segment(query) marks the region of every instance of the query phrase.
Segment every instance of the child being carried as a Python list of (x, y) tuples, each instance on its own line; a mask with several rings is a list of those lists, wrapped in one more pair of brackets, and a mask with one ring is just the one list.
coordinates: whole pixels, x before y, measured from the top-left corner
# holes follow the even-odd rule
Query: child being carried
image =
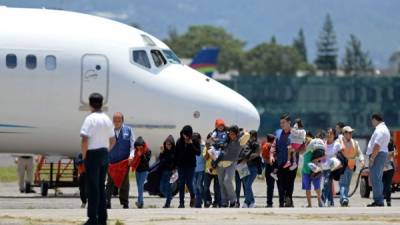
[(225, 147), (226, 146), (228, 137), (225, 124), (223, 120), (218, 118), (215, 122), (215, 129), (212, 133), (211, 137), (207, 140), (211, 146), (208, 152), (212, 160), (214, 161), (218, 159), (222, 151)]
[(301, 149), (301, 148), (305, 142), (306, 136), (306, 132), (302, 123), (301, 119), (296, 119), (293, 127), (290, 134), (289, 138), (290, 142), (290, 146), (288, 149), (288, 159), (285, 165), (284, 164), (284, 168), (288, 168), (288, 166), (290, 170), (293, 170), (297, 168), (297, 154)]

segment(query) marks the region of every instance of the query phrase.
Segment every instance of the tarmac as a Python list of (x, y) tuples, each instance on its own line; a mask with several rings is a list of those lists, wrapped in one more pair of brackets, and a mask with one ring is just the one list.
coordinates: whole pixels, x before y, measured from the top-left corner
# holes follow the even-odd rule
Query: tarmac
[[(176, 225), (185, 224), (230, 225), (280, 224), (288, 225), (299, 224), (315, 225), (360, 224), (400, 224), (400, 194), (393, 194), (392, 207), (376, 208), (369, 208), (365, 207), (372, 200), (361, 198), (358, 192), (350, 199), (350, 207), (342, 208), (338, 206), (339, 200), (335, 199), (336, 206), (328, 208), (316, 208), (317, 200), (313, 199), (314, 208), (305, 208), (306, 201), (298, 178), (295, 187), (294, 200), (295, 208), (277, 208), (277, 190), (274, 191), (276, 195), (274, 199), (275, 208), (265, 208), (265, 183), (263, 179), (257, 179), (254, 186), (257, 208), (250, 209), (238, 208), (179, 209), (177, 207), (179, 197), (174, 196), (171, 209), (163, 209), (164, 199), (152, 196), (145, 195), (145, 209), (137, 209), (133, 207), (136, 199), (136, 183), (131, 179), (130, 209), (123, 209), (116, 197), (112, 201), (112, 209), (108, 210), (109, 216), (109, 224), (116, 224), (167, 225), (172, 224)], [(81, 204), (77, 188), (61, 188), (62, 195), (54, 196), (54, 190), (49, 190), (49, 197), (42, 197), (38, 194), (22, 194), (18, 192), (17, 183), (0, 183), (0, 224), (14, 225), (37, 224), (53, 225), (57, 224), (83, 224), (86, 219), (86, 209), (80, 208)], [(354, 176), (352, 181), (356, 180)], [(38, 188), (34, 189), (39, 192)]]

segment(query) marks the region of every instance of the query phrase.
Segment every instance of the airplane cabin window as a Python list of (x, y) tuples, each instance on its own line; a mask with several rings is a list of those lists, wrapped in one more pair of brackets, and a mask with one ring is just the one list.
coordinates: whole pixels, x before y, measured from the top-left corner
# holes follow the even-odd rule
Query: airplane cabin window
[(151, 50), (151, 55), (153, 59), (154, 63), (157, 66), (155, 67), (159, 67), (163, 65), (167, 64), (167, 62), (163, 55), (162, 54), (159, 50)]
[(133, 53), (133, 61), (138, 64), (150, 69), (151, 67), (149, 59), (145, 50), (134, 50)]
[(35, 55), (27, 55), (26, 58), (26, 67), (29, 69), (35, 69), (37, 65), (37, 59)]
[(181, 61), (180, 60), (172, 50), (162, 50), (162, 51), (169, 62), (175, 64), (181, 64)]
[(45, 62), (45, 66), (47, 70), (52, 71), (50, 70), (55, 70), (57, 66), (56, 57), (52, 55), (48, 55), (47, 57), (46, 55)]
[(14, 54), (10, 54), (6, 55), (6, 64), (7, 68), (14, 69), (12, 68), (16, 68), (17, 64), (17, 56)]

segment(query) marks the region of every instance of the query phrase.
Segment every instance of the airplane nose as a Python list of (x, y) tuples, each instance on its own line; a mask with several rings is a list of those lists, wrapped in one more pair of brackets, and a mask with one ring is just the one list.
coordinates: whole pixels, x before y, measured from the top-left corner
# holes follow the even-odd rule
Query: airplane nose
[[(258, 130), (260, 123), (260, 117), (258, 112), (252, 103), (251, 103), (244, 97), (235, 91), (222, 84), (215, 80), (209, 78), (199, 72), (187, 67), (177, 66), (170, 66), (162, 71), (165, 78), (165, 87), (171, 86), (180, 87), (173, 90), (175, 97), (181, 99), (182, 104), (186, 103), (186, 107), (185, 110), (193, 117), (193, 110), (198, 111), (198, 116), (199, 120), (194, 120), (190, 123), (200, 123), (193, 125), (204, 126), (207, 124), (211, 125), (215, 119), (222, 118), (229, 125), (235, 124), (240, 127), (250, 130)], [(171, 89), (167, 90), (171, 93)], [(175, 75), (172, 78), (171, 74)]]
[(245, 98), (239, 94), (237, 94), (238, 96), (237, 118), (237, 122), (238, 126), (245, 128), (249, 130), (255, 130), (257, 131), (260, 125), (260, 116), (257, 110), (253, 104), (251, 103)]

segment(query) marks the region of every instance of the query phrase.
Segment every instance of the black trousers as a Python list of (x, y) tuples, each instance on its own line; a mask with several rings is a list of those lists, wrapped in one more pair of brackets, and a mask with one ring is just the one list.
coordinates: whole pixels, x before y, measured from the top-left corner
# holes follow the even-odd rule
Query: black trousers
[(205, 173), (204, 184), (205, 191), (204, 196), (206, 202), (212, 203), (212, 198), (210, 188), (212, 180), (213, 182), (214, 198), (214, 202), (213, 202), (216, 206), (220, 206), (220, 202), (221, 200), (219, 184), (218, 177), (217, 175), (213, 175), (208, 173)]
[(271, 165), (268, 163), (266, 163), (265, 166), (265, 176), (267, 188), (267, 205), (273, 206), (273, 198), (275, 182), (275, 179), (270, 176), (270, 175), (274, 170), (276, 167), (276, 165)]
[(105, 191), (105, 182), (108, 166), (108, 151), (104, 148), (105, 149), (88, 150), (85, 161), (86, 176), (87, 186), (88, 202), (87, 213), (89, 218), (88, 223), (91, 224), (106, 224), (107, 218), (106, 198)]
[[(129, 199), (128, 201), (129, 195), (129, 186), (130, 188), (129, 179), (129, 168), (127, 168), (128, 172), (127, 172), (125, 177), (119, 189), (119, 196), (120, 204), (126, 206), (124, 205), (128, 206), (129, 204)], [(108, 175), (106, 187), (106, 196), (107, 204), (110, 204), (111, 206), (111, 198), (115, 188), (116, 188), (112, 179), (111, 180), (111, 176)]]
[(278, 167), (278, 173), (277, 171), (278, 180), (279, 202), (279, 207), (292, 207), (293, 205), (293, 201), (292, 197), (294, 189), (294, 185), (297, 172), (297, 169), (296, 169), (292, 171), (288, 169), (290, 168), (283, 168), (283, 165)]
[(83, 172), (83, 173), (79, 175), (79, 189), (81, 202), (85, 204), (87, 203), (87, 198), (86, 177), (87, 177), (86, 172)]
[(383, 183), (383, 191), (384, 197), (386, 200), (386, 202), (391, 202), (391, 195), (392, 189), (391, 191), (392, 184), (392, 180), (394, 173), (394, 169), (386, 171), (385, 172), (384, 170), (382, 179)]

